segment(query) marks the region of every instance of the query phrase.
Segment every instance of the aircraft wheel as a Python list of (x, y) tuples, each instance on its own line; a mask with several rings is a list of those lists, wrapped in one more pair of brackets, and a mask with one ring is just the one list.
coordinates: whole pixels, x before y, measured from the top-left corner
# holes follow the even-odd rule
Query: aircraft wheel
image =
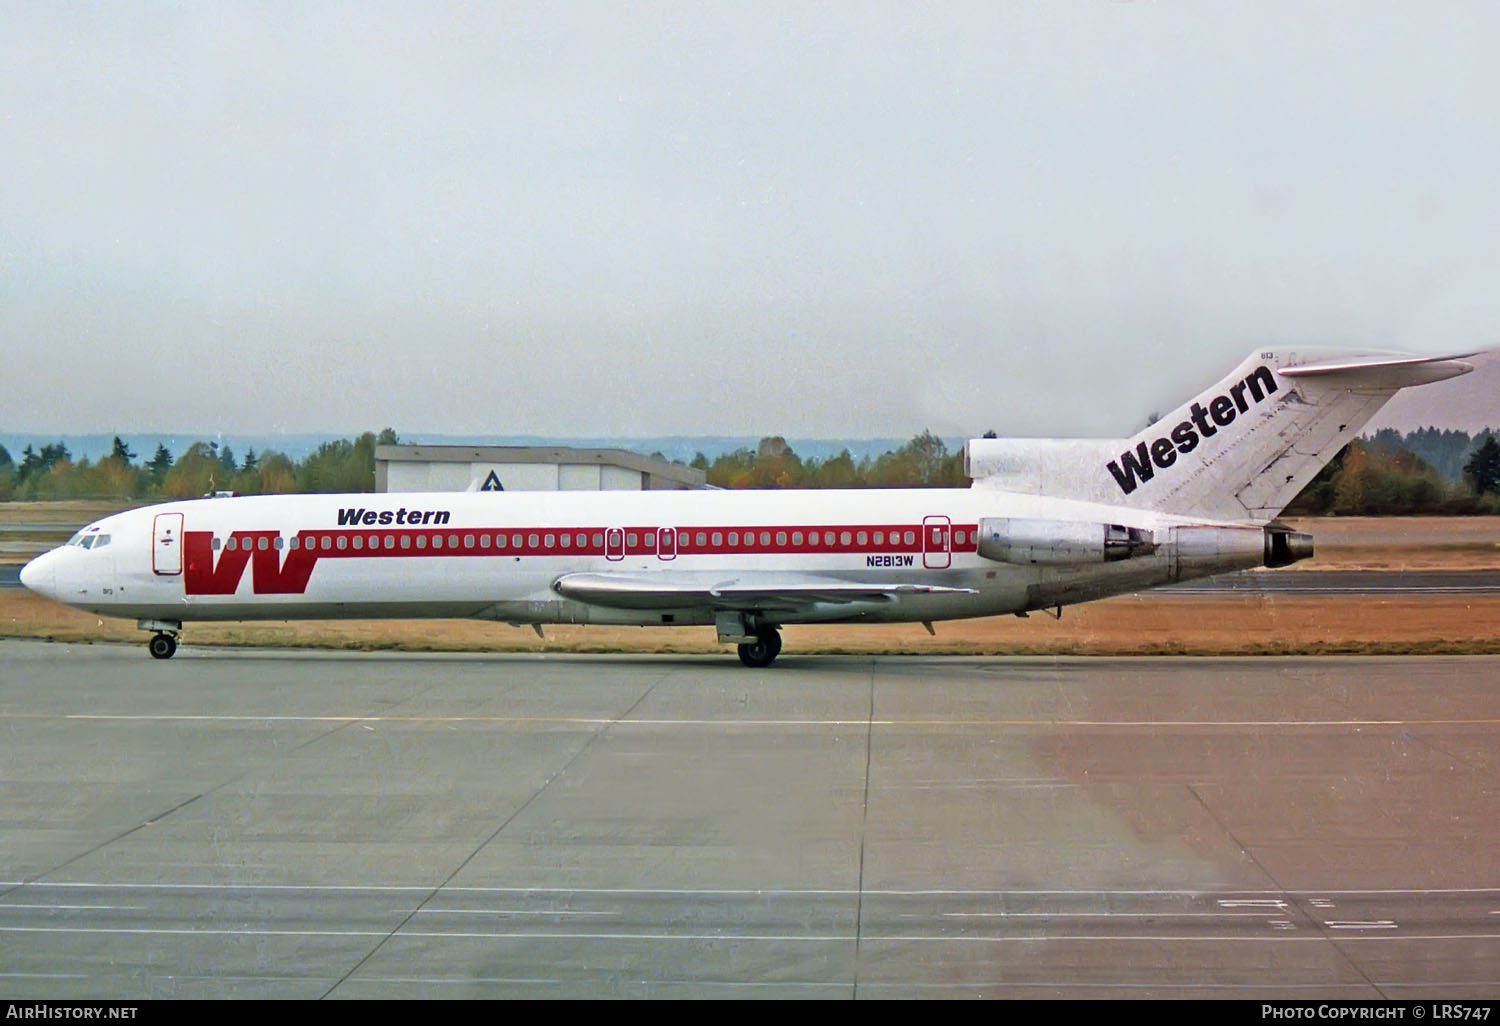
[(167, 659), (173, 656), (177, 647), (176, 639), (172, 635), (164, 633), (156, 633), (148, 642), (148, 649), (153, 657), (159, 659)]
[(752, 643), (746, 643), (738, 645), (738, 653), (741, 660), (747, 667), (762, 668), (770, 665), (781, 651), (781, 639), (778, 631), (773, 628), (764, 628), (757, 632), (757, 640)]

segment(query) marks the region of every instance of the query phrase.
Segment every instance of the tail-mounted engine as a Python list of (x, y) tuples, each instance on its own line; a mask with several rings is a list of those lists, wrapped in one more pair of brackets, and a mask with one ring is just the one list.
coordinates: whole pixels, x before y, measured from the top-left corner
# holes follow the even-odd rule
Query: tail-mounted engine
[(1281, 567), (1313, 556), (1313, 537), (1275, 523), (1262, 527), (1177, 526), (1154, 531), (1114, 524), (1015, 518), (984, 518), (979, 523), (978, 553), (985, 558), (1010, 564), (1044, 566), (1075, 566), (1113, 562), (1160, 553), (1171, 558), (1173, 579), (1185, 579), (1251, 567)]
[(995, 561), (1024, 565), (1061, 566), (1111, 562), (1149, 554), (1155, 551), (1157, 546), (1150, 531), (1112, 524), (1013, 518), (987, 518), (980, 521), (978, 551), (981, 556)]
[(1294, 532), (1279, 523), (1262, 527), (1231, 527), (1187, 526), (1171, 528), (1171, 549), (1175, 564), (1172, 578), (1184, 580), (1235, 570), (1259, 567), (1280, 567), (1313, 556), (1313, 539), (1310, 534)]

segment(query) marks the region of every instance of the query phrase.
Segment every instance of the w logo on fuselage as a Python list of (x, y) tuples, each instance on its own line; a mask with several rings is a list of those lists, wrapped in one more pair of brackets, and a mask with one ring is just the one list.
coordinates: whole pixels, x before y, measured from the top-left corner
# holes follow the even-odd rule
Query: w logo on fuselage
[(212, 532), (186, 531), (183, 536), (185, 563), (183, 578), (185, 595), (231, 595), (237, 592), (247, 564), (251, 567), (252, 591), (256, 594), (303, 594), (318, 556), (311, 548), (301, 547), (285, 551), (277, 547), (278, 531), (244, 531), (232, 533), (235, 548), (224, 548), (215, 560)]

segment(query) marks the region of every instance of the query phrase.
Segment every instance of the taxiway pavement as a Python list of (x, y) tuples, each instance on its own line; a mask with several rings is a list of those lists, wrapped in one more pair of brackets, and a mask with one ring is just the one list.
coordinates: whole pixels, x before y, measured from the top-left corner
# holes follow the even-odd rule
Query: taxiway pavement
[(9, 998), (610, 996), (1487, 998), (1500, 988), (1500, 658), (896, 658), (783, 656), (771, 670), (749, 671), (729, 657), (355, 654), (183, 648), (171, 662), (152, 661), (141, 647), (0, 641), (0, 988)]

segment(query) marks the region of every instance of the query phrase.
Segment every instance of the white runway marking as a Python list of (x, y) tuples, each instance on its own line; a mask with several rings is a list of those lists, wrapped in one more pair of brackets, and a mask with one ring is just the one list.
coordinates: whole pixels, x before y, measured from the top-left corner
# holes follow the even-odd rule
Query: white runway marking
[[(857, 938), (853, 933), (832, 935), (786, 934), (623, 932), (526, 931), (488, 932), (405, 930), (395, 933), (393, 939), (522, 940), (584, 940), (678, 942), (698, 943), (723, 941), (828, 944), (853, 944)], [(208, 928), (0, 927), (0, 934), (64, 934), (149, 936), (154, 935), (211, 937), (277, 937), (312, 938), (392, 937), (389, 930), (287, 930), (244, 928)], [(1177, 942), (1208, 943), (1328, 943), (1323, 936), (1205, 936), (1201, 934), (1048, 934), (1046, 941), (1094, 942), (1115, 943), (1123, 941), (1148, 943)], [(964, 936), (920, 934), (862, 935), (860, 942), (925, 943), (1035, 944), (1036, 936)], [(1500, 940), (1500, 933), (1457, 933), (1351, 938), (1401, 941)]]
[(840, 729), (873, 727), (949, 727), (967, 729), (1010, 728), (1120, 728), (1143, 729), (1186, 728), (1296, 728), (1500, 726), (1500, 718), (1425, 719), (1167, 720), (1085, 720), (1042, 718), (1022, 719), (859, 719), (841, 718), (733, 719), (688, 719), (581, 717), (345, 715), (52, 713), (0, 713), (0, 720), (159, 722), (163, 723), (330, 724), (485, 724), (527, 727), (548, 726), (595, 728), (602, 726), (625, 727), (678, 727), (755, 728), (824, 727)]
[[(1269, 918), (1273, 913), (1240, 912), (1089, 912), (1045, 911), (1041, 912), (952, 912), (942, 913), (943, 918), (1018, 919), (1034, 918), (1041, 919), (1061, 919), (1084, 918), (1107, 919), (1183, 919), (1204, 918), (1225, 920)], [(915, 915), (904, 918), (917, 918)]]

